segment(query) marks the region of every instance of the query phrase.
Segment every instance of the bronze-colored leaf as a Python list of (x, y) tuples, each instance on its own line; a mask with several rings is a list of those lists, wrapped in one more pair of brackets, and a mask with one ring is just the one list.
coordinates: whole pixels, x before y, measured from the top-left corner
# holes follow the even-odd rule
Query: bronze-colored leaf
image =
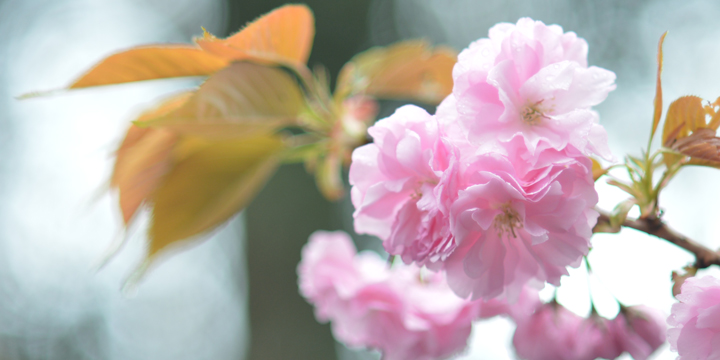
[(656, 79), (656, 92), (654, 100), (654, 105), (653, 124), (652, 128), (651, 137), (655, 134), (662, 114), (662, 95), (661, 76), (663, 64), (663, 49), (662, 49), (664, 40), (668, 32), (666, 31), (661, 37), (658, 44), (657, 63), (658, 63)]
[(684, 138), (678, 140), (674, 143), (672, 149), (693, 158), (703, 160), (720, 163), (720, 138), (715, 136), (715, 130), (708, 128), (700, 128), (695, 130), (692, 134)]
[(228, 65), (228, 61), (208, 53), (194, 46), (186, 45), (159, 45), (138, 47), (114, 54), (104, 59), (70, 85), (68, 89), (73, 89), (157, 79), (194, 76), (207, 76), (223, 68)]
[(287, 73), (281, 69), (245, 62), (240, 62), (231, 65), (209, 78), (183, 106), (174, 111), (144, 123), (144, 125), (165, 128), (178, 133), (213, 138), (234, 138), (272, 132), (279, 127), (293, 124), (305, 107), (304, 97), (296, 81)]
[(699, 128), (707, 127), (705, 110), (702, 104), (702, 99), (696, 96), (683, 96), (672, 102), (668, 108), (665, 122), (663, 130), (663, 135), (662, 139), (664, 146), (671, 147), (674, 141), (688, 136), (692, 132)]
[[(127, 225), (140, 206), (152, 195), (160, 181), (170, 168), (172, 161), (171, 151), (175, 145), (177, 139), (176, 135), (164, 129), (142, 128), (132, 125), (128, 130), (124, 139), (116, 153), (116, 159), (111, 180), (111, 186), (118, 189), (120, 206), (124, 221)], [(165, 114), (178, 108), (190, 97), (191, 93), (184, 93), (171, 98), (155, 108), (147, 111), (136, 120), (140, 122)]]
[(375, 47), (357, 55), (343, 67), (340, 73), (336, 90), (336, 97), (342, 98), (358, 94), (363, 94), (380, 98), (415, 100), (436, 104), (446, 97), (452, 90), (453, 83), (452, 70), (457, 58), (456, 52), (449, 48), (440, 46), (433, 48), (425, 41), (415, 40), (402, 42), (386, 47)]
[(153, 202), (152, 219), (149, 235), (149, 256), (151, 257), (176, 242), (202, 234), (220, 225), (246, 206), (274, 172), (278, 164), (278, 154), (283, 148), (283, 142), (276, 136), (264, 135), (237, 141), (214, 141), (195, 148), (196, 150), (174, 165), (152, 197)]
[(206, 51), (229, 61), (250, 60), (273, 64), (285, 64), (293, 66), (304, 65), (309, 56), (314, 36), (314, 18), (310, 9), (304, 5), (285, 5), (255, 20), (239, 32), (225, 39), (219, 39), (207, 33), (201, 39), (196, 39), (196, 43)]
[(716, 169), (720, 169), (720, 163), (718, 162), (711, 161), (699, 159), (691, 159), (683, 164), (687, 165), (702, 166), (716, 168)]

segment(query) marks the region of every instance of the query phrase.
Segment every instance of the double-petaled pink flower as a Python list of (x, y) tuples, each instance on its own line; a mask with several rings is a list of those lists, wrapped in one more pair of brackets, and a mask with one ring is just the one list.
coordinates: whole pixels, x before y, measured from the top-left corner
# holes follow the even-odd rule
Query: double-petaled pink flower
[(354, 247), (348, 235), (341, 232), (315, 232), (302, 252), (302, 260), (298, 267), (300, 291), (307, 300), (315, 305), (316, 317), (321, 321), (330, 321), (335, 338), (350, 346), (358, 346), (379, 349), (387, 360), (434, 359), (446, 358), (464, 349), (470, 334), (472, 321), (480, 315), (482, 303), (458, 298), (448, 287), (442, 274), (421, 271), (418, 267), (399, 264), (389, 269), (387, 263), (374, 253), (361, 253), (356, 255)]
[(445, 263), (449, 284), (458, 295), (479, 298), (505, 297), (513, 302), (526, 284), (541, 289), (547, 281), (558, 286), (561, 275), (567, 275), (566, 266), (577, 267), (590, 247), (589, 241), (597, 216), (593, 208), (598, 200), (590, 173), (590, 161), (585, 158), (571, 159), (523, 172), (518, 171), (516, 164), (521, 161), (496, 154), (484, 154), (471, 161), (461, 172), (462, 188), (451, 210), (451, 230), (457, 239), (458, 247)]
[(436, 119), (417, 106), (405, 106), (400, 108), (391, 116), (378, 122), (368, 130), (375, 142), (358, 148), (353, 152), (350, 177), (352, 201), (355, 207), (355, 230), (360, 233), (367, 233), (380, 237), (386, 250), (392, 255), (401, 255), (404, 261), (426, 264), (442, 260), (454, 250), (456, 243), (449, 229), (449, 206), (456, 191), (453, 187), (454, 181), (454, 170), (458, 164), (452, 148), (443, 139)]
[(671, 327), (667, 332), (672, 351), (678, 351), (678, 360), (697, 360), (716, 359), (720, 358), (720, 280), (709, 276), (699, 278), (694, 277), (686, 279), (680, 292), (676, 297), (680, 302), (673, 305), (670, 317), (666, 320)]
[(607, 136), (603, 128), (597, 124), (599, 115), (590, 108), (603, 101), (614, 88), (615, 75), (610, 71), (596, 67), (587, 67), (587, 43), (571, 32), (563, 33), (562, 28), (556, 25), (548, 26), (539, 21), (523, 18), (516, 24), (498, 24), (489, 31), (489, 38), (477, 40), (461, 53), (453, 72), (455, 82), (452, 96), (456, 99), (458, 113), (471, 141), (479, 144), (498, 140), (505, 143), (516, 137), (521, 137), (530, 153), (549, 148), (561, 150), (570, 145), (587, 155), (594, 153), (607, 158), (611, 157), (607, 144)]

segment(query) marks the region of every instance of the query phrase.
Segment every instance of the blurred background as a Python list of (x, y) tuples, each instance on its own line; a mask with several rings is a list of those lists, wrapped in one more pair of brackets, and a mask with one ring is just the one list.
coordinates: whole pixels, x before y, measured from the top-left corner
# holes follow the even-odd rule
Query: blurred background
[[(20, 101), (14, 97), (26, 92), (62, 87), (107, 54), (139, 44), (188, 41), (202, 33), (201, 26), (217, 36), (227, 36), (259, 16), (281, 5), (283, 1), (204, 0), (0, 0), (0, 131), (0, 359), (373, 359), (377, 354), (347, 349), (333, 341), (328, 324), (316, 323), (310, 306), (298, 295), (295, 270), (308, 235), (316, 230), (352, 229), (350, 201), (327, 204), (302, 166), (283, 166), (247, 210), (205, 242), (167, 260), (150, 272), (133, 292), (121, 292), (121, 286), (142, 256), (146, 216), (124, 235), (115, 196), (107, 192), (113, 153), (132, 118), (163, 94), (198, 85), (198, 80), (161, 81), (77, 91)], [(638, 153), (647, 140), (652, 112), (656, 46), (661, 33), (670, 29), (665, 45), (664, 98), (669, 101), (687, 93), (714, 100), (720, 93), (720, 28), (716, 27), (720, 6), (717, 1), (621, 0), (484, 1), (470, 0), (307, 0), (316, 15), (316, 37), (309, 65), (324, 64), (335, 78), (340, 67), (355, 54), (375, 45), (386, 45), (398, 40), (421, 37), (461, 50), (499, 21), (514, 22), (521, 16), (558, 24), (586, 39), (590, 43), (589, 63), (616, 71), (618, 88), (598, 110), (610, 136), (611, 148), (619, 160), (625, 153)], [(619, 235), (595, 235), (589, 260), (595, 272), (590, 276), (582, 269), (572, 271), (558, 291), (559, 301), (581, 316), (590, 312), (590, 291), (601, 315), (613, 318), (618, 311), (613, 296), (627, 305), (646, 304), (668, 313), (672, 304), (670, 273), (693, 261), (691, 256), (669, 244), (626, 229)], [(660, 199), (671, 226), (714, 249), (720, 247), (720, 232), (716, 220), (720, 214), (720, 172), (701, 168), (684, 170)], [(476, 323), (468, 352), (461, 359), (511, 359), (512, 322), (499, 318)], [(125, 236), (129, 239), (123, 251), (100, 271), (95, 268), (108, 246)], [(609, 209), (624, 198), (623, 194), (600, 183), (601, 207)], [(354, 236), (360, 248), (378, 248), (377, 240)], [(653, 359), (675, 359), (665, 345)], [(382, 114), (389, 115), (399, 103), (383, 103)], [(543, 296), (550, 297), (554, 289), (545, 289)]]

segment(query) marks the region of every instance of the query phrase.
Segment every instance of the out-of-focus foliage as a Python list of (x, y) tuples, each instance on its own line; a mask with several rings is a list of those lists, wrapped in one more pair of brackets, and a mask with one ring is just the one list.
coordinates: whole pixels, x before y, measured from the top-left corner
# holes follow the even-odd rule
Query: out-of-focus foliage
[(364, 52), (356, 56), (341, 69), (335, 96), (345, 97), (349, 94), (362, 93), (366, 95), (384, 98), (415, 99), (436, 105), (452, 91), (453, 83), (452, 78), (448, 76), (456, 61), (456, 52), (446, 47), (439, 47), (433, 48), (425, 41), (418, 40), (404, 42), (386, 47), (377, 47)]
[(314, 173), (318, 187), (327, 200), (343, 197), (342, 167), (349, 164), (351, 151), (366, 142), (366, 128), (375, 121), (378, 111), (377, 99), (401, 99), (437, 104), (452, 91), (452, 68), (456, 60), (456, 52), (444, 47), (433, 48), (424, 41), (408, 41), (385, 47), (373, 48), (356, 56), (342, 68), (334, 93), (328, 75), (320, 66), (311, 72), (305, 64), (309, 56), (315, 31), (312, 12), (305, 5), (285, 5), (261, 17), (227, 39), (218, 39), (207, 32), (192, 45), (162, 45), (137, 47), (107, 57), (71, 84), (70, 89), (185, 76), (209, 76), (197, 90), (169, 97), (134, 120), (118, 150), (111, 185), (117, 190), (124, 223), (128, 226), (144, 203), (151, 209), (148, 256), (142, 270), (163, 250), (183, 240), (202, 237), (248, 205), (282, 162), (303, 162), (308, 170)]
[(279, 154), (283, 147), (282, 139), (274, 135), (261, 135), (238, 141), (215, 141), (211, 142), (194, 138), (184, 138), (176, 148), (174, 167), (163, 177), (161, 183), (150, 199), (153, 206), (153, 219), (150, 231), (149, 255), (153, 256), (161, 250), (177, 241), (192, 237), (214, 228), (235, 214), (239, 208), (244, 208), (264, 184), (277, 167)]
[(219, 39), (206, 32), (203, 37), (195, 40), (196, 45), (179, 44), (137, 47), (109, 56), (101, 61), (89, 71), (73, 82), (68, 88), (72, 89), (157, 79), (192, 76), (207, 76), (227, 66), (233, 61), (244, 60), (252, 60), (272, 64), (284, 64), (302, 66), (308, 59), (314, 34), (314, 21), (311, 10), (302, 5), (286, 5), (258, 19), (236, 34), (225, 39)]
[(219, 139), (226, 138), (240, 138), (261, 133), (272, 133), (279, 127), (297, 125), (298, 117), (305, 107), (303, 94), (296, 81), (286, 72), (278, 68), (264, 66), (240, 61), (231, 65), (210, 78), (179, 108), (148, 121), (138, 123), (136, 125), (163, 128), (180, 134)]
[(166, 46), (150, 46), (136, 48), (112, 55), (103, 60), (94, 67), (71, 84), (68, 88), (73, 89), (157, 79), (192, 76), (207, 76), (227, 66), (228, 62), (191, 45), (168, 45)]
[[(177, 141), (177, 136), (173, 133), (164, 129), (142, 128), (133, 124), (128, 130), (123, 141), (116, 153), (116, 159), (113, 174), (111, 180), (111, 186), (118, 189), (121, 195), (119, 199), (124, 222), (128, 224), (142, 203), (153, 194), (162, 178), (172, 166), (171, 152)], [(151, 109), (142, 114), (136, 121), (140, 123), (166, 114), (182, 106), (193, 93), (184, 93), (172, 97), (164, 102), (155, 109)]]
[(202, 38), (196, 39), (196, 43), (207, 52), (228, 61), (253, 60), (272, 65), (279, 64), (302, 67), (307, 61), (312, 45), (314, 34), (314, 19), (310, 9), (302, 5), (285, 5), (259, 18), (234, 35), (224, 39), (219, 39), (206, 32)]

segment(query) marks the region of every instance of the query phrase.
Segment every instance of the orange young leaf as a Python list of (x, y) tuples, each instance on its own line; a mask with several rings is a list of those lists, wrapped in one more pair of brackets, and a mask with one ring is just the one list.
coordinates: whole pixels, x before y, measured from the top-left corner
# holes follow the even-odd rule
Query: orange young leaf
[(668, 108), (665, 122), (663, 130), (662, 143), (668, 147), (672, 145), (673, 141), (686, 137), (692, 132), (699, 128), (707, 127), (705, 110), (702, 104), (702, 99), (696, 96), (683, 96), (672, 102)]
[(335, 98), (343, 98), (357, 94), (363, 94), (380, 98), (393, 98), (415, 100), (436, 104), (446, 97), (452, 90), (453, 83), (452, 70), (457, 58), (456, 52), (446, 47), (438, 47), (432, 48), (427, 42), (419, 40), (401, 42), (387, 47), (375, 47), (357, 55), (343, 67), (339, 75)]
[[(177, 136), (164, 129), (142, 128), (132, 125), (128, 130), (124, 139), (116, 153), (116, 159), (111, 180), (111, 186), (119, 190), (119, 201), (124, 223), (128, 224), (138, 209), (153, 193), (162, 178), (171, 167), (171, 152), (176, 142)], [(142, 114), (137, 120), (142, 121), (176, 109), (189, 97), (190, 93), (185, 93), (167, 100), (159, 106)]]
[(219, 39), (205, 32), (204, 38), (196, 39), (196, 43), (206, 51), (229, 61), (250, 60), (274, 64), (284, 64), (294, 66), (305, 64), (309, 56), (314, 36), (314, 18), (310, 9), (304, 5), (286, 5), (276, 9), (252, 22), (239, 32), (225, 39)]
[(715, 102), (709, 104), (706, 108), (707, 113), (712, 117), (709, 123), (708, 127), (717, 130), (720, 125), (720, 109), (716, 109), (720, 107), (720, 97), (718, 97)]
[(203, 146), (194, 146), (195, 151), (176, 163), (164, 179), (152, 197), (153, 209), (149, 237), (149, 256), (152, 257), (165, 248), (178, 242), (204, 233), (220, 225), (246, 206), (265, 184), (278, 165), (278, 155), (283, 149), (283, 141), (278, 137), (270, 134), (238, 141), (222, 141), (208, 142)]
[(281, 69), (245, 62), (233, 64), (212, 76), (197, 90), (189, 100), (176, 110), (140, 124), (164, 128), (183, 134), (216, 138), (240, 137), (271, 132), (282, 126), (293, 124), (305, 106), (303, 94), (294, 78)]
[(662, 114), (662, 94), (661, 77), (663, 62), (663, 52), (662, 48), (664, 40), (668, 32), (666, 31), (661, 37), (658, 44), (657, 62), (658, 64), (656, 79), (656, 93), (654, 101), (654, 106), (653, 125), (651, 134), (651, 138), (655, 133), (657, 128)]
[(207, 76), (223, 68), (228, 65), (227, 60), (212, 55), (194, 46), (186, 45), (160, 45), (139, 47), (111, 55), (100, 62), (87, 72), (72, 83), (68, 88), (73, 89), (104, 85), (117, 84), (139, 81), (177, 77), (200, 76)]

